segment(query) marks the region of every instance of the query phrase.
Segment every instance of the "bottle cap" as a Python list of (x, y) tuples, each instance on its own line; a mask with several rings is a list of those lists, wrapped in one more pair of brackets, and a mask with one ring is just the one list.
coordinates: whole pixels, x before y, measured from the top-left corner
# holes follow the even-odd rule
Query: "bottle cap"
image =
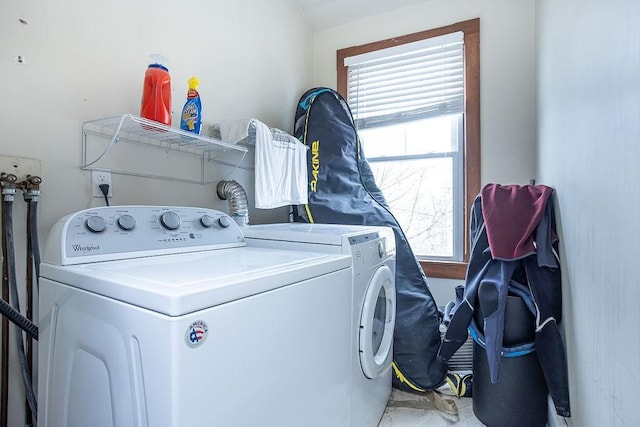
[(156, 64), (168, 70), (169, 62), (168, 58), (160, 54), (151, 54), (150, 57), (150, 64)]
[(195, 76), (193, 76), (189, 78), (188, 82), (188, 86), (190, 90), (197, 90), (197, 87), (199, 83), (199, 79)]

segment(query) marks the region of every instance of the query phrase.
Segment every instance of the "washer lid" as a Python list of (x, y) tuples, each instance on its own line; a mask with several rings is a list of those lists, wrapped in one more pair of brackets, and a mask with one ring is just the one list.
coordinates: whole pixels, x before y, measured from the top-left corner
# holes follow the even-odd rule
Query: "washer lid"
[(214, 306), (351, 267), (351, 260), (348, 256), (244, 247), (112, 261), (66, 266), (58, 266), (45, 263), (41, 264), (41, 276), (64, 284), (172, 316), (177, 316)]

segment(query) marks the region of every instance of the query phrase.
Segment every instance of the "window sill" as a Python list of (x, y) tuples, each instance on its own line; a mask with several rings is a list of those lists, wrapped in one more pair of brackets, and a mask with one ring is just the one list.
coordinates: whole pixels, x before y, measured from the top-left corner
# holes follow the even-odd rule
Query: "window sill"
[(420, 260), (420, 264), (427, 277), (454, 279), (465, 279), (467, 264), (466, 262), (440, 262)]

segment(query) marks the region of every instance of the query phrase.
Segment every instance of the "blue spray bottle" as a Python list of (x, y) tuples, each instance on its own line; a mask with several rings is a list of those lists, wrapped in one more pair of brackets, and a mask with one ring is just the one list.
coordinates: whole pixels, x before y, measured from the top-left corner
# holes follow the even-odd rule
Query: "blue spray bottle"
[(193, 76), (188, 81), (189, 91), (188, 89), (187, 100), (183, 108), (181, 118), (180, 128), (184, 130), (200, 134), (201, 128), (201, 102), (199, 94), (197, 91), (197, 87), (199, 83), (197, 77)]

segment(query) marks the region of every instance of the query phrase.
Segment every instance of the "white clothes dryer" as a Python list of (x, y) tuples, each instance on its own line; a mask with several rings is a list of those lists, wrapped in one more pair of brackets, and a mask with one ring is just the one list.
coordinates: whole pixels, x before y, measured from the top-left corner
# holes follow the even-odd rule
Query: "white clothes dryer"
[(254, 246), (268, 248), (287, 248), (291, 250), (310, 251), (349, 255), (352, 261), (353, 275), (352, 313), (351, 396), (351, 427), (376, 427), (381, 419), (391, 393), (391, 366), (393, 354), (393, 329), (395, 325), (395, 240), (392, 229), (384, 227), (318, 224), (288, 223), (250, 226), (244, 230), (245, 238)]
[(163, 427), (252, 427), (351, 426), (349, 377), (351, 373), (352, 257), (344, 254), (258, 247), (246, 242), (240, 228), (226, 215), (212, 209), (179, 207), (120, 206), (89, 209), (62, 218), (51, 230), (41, 268), (39, 311), (39, 426), (56, 427), (158, 426)]

